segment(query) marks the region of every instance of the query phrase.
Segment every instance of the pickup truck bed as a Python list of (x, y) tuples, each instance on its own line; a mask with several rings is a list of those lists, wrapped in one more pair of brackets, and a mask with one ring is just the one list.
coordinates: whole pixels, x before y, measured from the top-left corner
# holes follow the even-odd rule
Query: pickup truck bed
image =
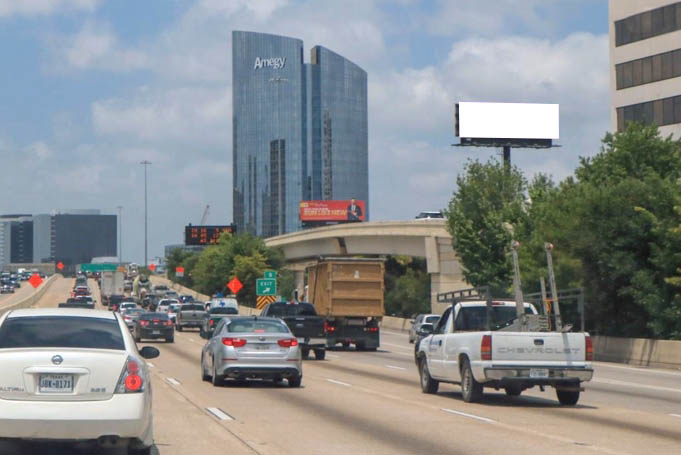
[(320, 360), (325, 358), (326, 341), (325, 319), (317, 315), (314, 306), (308, 303), (299, 303), (275, 302), (265, 306), (260, 315), (264, 317), (276, 317), (282, 319), (287, 325), (300, 344), (303, 358), (308, 357), (310, 349), (315, 351), (315, 360)]
[[(416, 355), (423, 392), (436, 393), (439, 382), (461, 383), (464, 401), (476, 401), (481, 398), (484, 387), (503, 389), (511, 396), (519, 395), (523, 390), (536, 386), (551, 386), (556, 388), (560, 404), (573, 405), (578, 401), (582, 382), (591, 380), (593, 373), (591, 364), (593, 350), (590, 337), (585, 333), (568, 332), (483, 330), (488, 325), (486, 319), (496, 314), (512, 318), (515, 312), (515, 302), (495, 302), (494, 307), (488, 310), (486, 302), (467, 302), (458, 304), (447, 309), (433, 334), (421, 340)], [(525, 303), (526, 314), (535, 315), (534, 307)], [(506, 326), (502, 322), (499, 327)]]
[(182, 304), (177, 312), (175, 325), (178, 331), (183, 331), (184, 328), (201, 328), (206, 314), (203, 304), (199, 303), (188, 303), (186, 304)]

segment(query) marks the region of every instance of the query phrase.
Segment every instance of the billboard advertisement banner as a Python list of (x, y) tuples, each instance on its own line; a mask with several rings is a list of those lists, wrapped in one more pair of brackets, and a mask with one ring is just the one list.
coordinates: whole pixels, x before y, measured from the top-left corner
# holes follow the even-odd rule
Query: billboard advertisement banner
[(459, 102), (458, 107), (458, 136), (462, 138), (494, 138), (517, 139), (539, 139), (554, 140), (559, 139), (559, 104), (505, 103), (467, 102)]
[(355, 200), (353, 205), (351, 200), (325, 200), (321, 201), (300, 201), (300, 220), (304, 222), (350, 221), (365, 221), (365, 201), (359, 200)]

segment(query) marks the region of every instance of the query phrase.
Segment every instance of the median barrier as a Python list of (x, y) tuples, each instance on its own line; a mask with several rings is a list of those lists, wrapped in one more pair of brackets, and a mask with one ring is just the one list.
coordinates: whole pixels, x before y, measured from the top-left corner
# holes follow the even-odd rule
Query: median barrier
[(631, 364), (636, 365), (663, 368), (672, 368), (677, 369), (681, 368), (681, 341), (675, 340), (663, 340), (636, 338), (625, 338), (602, 336), (593, 336), (595, 359), (601, 361)]
[(16, 303), (6, 306), (0, 307), (0, 315), (12, 310), (18, 309), (29, 308), (33, 306), (45, 293), (52, 283), (58, 279), (62, 275), (55, 275), (57, 274), (51, 276), (40, 285), (31, 295)]

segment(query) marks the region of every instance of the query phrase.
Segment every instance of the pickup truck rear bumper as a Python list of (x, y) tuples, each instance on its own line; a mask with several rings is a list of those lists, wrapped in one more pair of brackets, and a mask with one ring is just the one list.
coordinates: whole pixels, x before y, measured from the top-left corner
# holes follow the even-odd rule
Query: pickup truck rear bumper
[(297, 337), (299, 344), (309, 347), (325, 348), (327, 342), (326, 338), (306, 337)]
[(486, 380), (503, 381), (509, 382), (519, 380), (539, 383), (547, 383), (567, 381), (578, 381), (582, 382), (591, 380), (593, 376), (593, 369), (589, 368), (540, 367), (491, 367), (483, 369)]

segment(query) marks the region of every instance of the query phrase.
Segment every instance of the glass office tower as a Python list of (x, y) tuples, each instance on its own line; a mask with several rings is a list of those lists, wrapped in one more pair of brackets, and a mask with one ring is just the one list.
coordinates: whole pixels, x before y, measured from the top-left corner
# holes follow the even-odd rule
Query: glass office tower
[(368, 202), (367, 74), (361, 68), (337, 54), (320, 46), (312, 48), (311, 62), (306, 64), (303, 59), (303, 42), (298, 39), (261, 33), (233, 31), (233, 210), (238, 232), (248, 232), (265, 237), (269, 237), (298, 230), (302, 227), (297, 213), (300, 200), (330, 200), (355, 198)]

